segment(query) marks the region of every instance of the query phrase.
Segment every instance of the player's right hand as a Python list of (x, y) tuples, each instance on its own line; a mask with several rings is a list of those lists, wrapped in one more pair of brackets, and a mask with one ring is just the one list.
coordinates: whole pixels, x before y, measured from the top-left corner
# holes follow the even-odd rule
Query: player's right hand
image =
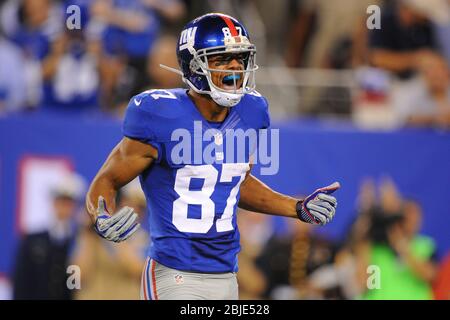
[(111, 216), (106, 209), (104, 197), (100, 196), (98, 202), (97, 215), (94, 226), (95, 231), (102, 237), (110, 241), (119, 242), (126, 240), (134, 234), (140, 226), (136, 221), (138, 217), (137, 213), (135, 213), (133, 208), (128, 207), (124, 207)]

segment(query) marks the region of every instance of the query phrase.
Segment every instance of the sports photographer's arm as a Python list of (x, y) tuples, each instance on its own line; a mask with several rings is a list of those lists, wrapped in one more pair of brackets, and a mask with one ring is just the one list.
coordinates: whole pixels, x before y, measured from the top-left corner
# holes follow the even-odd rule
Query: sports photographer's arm
[(436, 275), (437, 271), (436, 265), (430, 260), (425, 259), (421, 259), (413, 254), (411, 250), (410, 239), (406, 236), (403, 230), (400, 226), (395, 226), (390, 229), (388, 233), (388, 238), (390, 246), (396, 251), (399, 256), (408, 267), (421, 279), (430, 283), (433, 281)]
[(410, 252), (405, 252), (402, 256), (403, 259), (416, 275), (425, 281), (432, 283), (436, 276), (437, 270), (436, 266), (433, 262), (425, 260), (421, 260), (416, 257)]

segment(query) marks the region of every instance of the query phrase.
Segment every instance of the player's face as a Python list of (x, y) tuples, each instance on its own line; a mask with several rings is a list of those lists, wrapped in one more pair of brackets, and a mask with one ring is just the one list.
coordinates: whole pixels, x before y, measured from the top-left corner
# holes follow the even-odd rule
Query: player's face
[[(243, 71), (245, 67), (245, 63), (244, 62), (247, 55), (246, 53), (230, 53), (228, 54), (223, 54), (211, 56), (208, 60), (209, 68), (213, 69), (226, 70)], [(218, 87), (225, 90), (236, 90), (242, 87), (244, 75), (245, 74), (241, 72), (237, 73), (227, 72), (211, 72), (211, 78), (214, 84)]]

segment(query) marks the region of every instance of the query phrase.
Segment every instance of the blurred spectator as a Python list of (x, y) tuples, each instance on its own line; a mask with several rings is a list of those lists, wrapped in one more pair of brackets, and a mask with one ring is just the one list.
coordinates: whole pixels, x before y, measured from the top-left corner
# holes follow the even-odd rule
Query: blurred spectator
[(100, 48), (97, 42), (86, 40), (86, 34), (81, 30), (68, 30), (52, 43), (50, 52), (43, 62), (42, 73), (44, 81), (44, 93), (43, 107), (55, 110), (72, 111), (80, 111), (91, 110), (98, 107), (98, 97), (100, 89), (99, 67), (100, 53)]
[[(352, 40), (355, 27), (362, 17), (366, 15), (366, 9), (371, 4), (377, 4), (381, 1), (365, 0), (348, 0), (338, 1), (316, 0), (305, 0), (300, 2), (300, 9), (287, 41), (286, 64), (290, 67), (325, 68), (342, 69), (352, 67)], [(351, 110), (351, 98), (349, 89), (338, 85), (323, 87), (308, 87), (303, 93), (300, 111), (304, 113), (321, 114), (349, 114)]]
[(438, 56), (436, 36), (430, 19), (437, 19), (437, 15), (446, 8), (445, 4), (445, 0), (427, 1), (429, 0), (397, 0), (392, 4), (383, 7), (381, 21), (381, 29), (374, 29), (369, 31), (369, 43), (371, 48), (370, 57), (370, 61), (374, 66), (394, 72), (397, 75), (402, 79), (410, 78), (419, 67), (422, 58)]
[(9, 0), (4, 4), (1, 14), (2, 26), (6, 36), (19, 45), (22, 49), (28, 58), (32, 59), (41, 60), (49, 53), (51, 43), (59, 35), (62, 30), (62, 14), (61, 7), (51, 0)]
[(272, 299), (305, 299), (334, 298), (336, 294), (335, 290), (321, 290), (312, 285), (308, 277), (315, 271), (324, 265), (329, 264), (333, 261), (335, 251), (333, 245), (327, 240), (312, 233), (311, 226), (292, 220), (289, 225), (292, 229), (287, 234), (281, 235), (273, 235), (268, 241), (261, 253), (256, 260), (257, 267), (265, 274), (267, 285), (264, 293), (264, 297)]
[(26, 86), (24, 74), (24, 60), (20, 49), (8, 40), (4, 38), (0, 29), (0, 60), (2, 64), (0, 75), (0, 114), (6, 112), (14, 111), (22, 109), (26, 104), (26, 95), (24, 94)]
[(61, 8), (56, 2), (49, 0), (9, 0), (4, 5), (0, 13), (1, 18), (0, 20), (5, 36), (19, 46), (22, 51), (24, 59), (22, 67), (26, 85), (25, 90), (21, 93), (26, 99), (27, 106), (35, 107), (38, 106), (42, 98), (42, 86), (41, 63), (49, 53), (51, 48), (51, 43), (60, 35), (62, 28), (62, 13)]
[[(87, 215), (83, 215), (84, 220), (83, 223), (84, 227), (77, 240), (77, 248), (72, 263), (78, 265), (82, 271), (81, 286), (81, 290), (77, 291), (76, 299), (87, 300), (113, 300), (117, 299), (134, 300), (138, 300), (139, 296), (141, 275), (146, 256), (146, 249), (148, 244), (149, 238), (144, 228), (140, 228), (135, 235), (126, 241), (121, 243), (113, 243), (105, 240), (98, 236), (92, 229), (91, 223)], [(118, 201), (118, 206), (129, 206), (134, 208), (136, 212), (140, 213), (140, 219), (144, 221), (145, 207), (145, 198), (143, 193), (139, 186), (133, 182), (122, 189)]]
[(174, 22), (185, 14), (185, 8), (182, 2), (178, 0), (95, 0), (91, 7), (91, 14), (94, 19), (104, 24), (105, 28), (103, 34), (103, 43), (105, 51), (112, 56), (118, 59), (125, 59), (127, 64), (135, 70), (135, 78), (133, 82), (133, 90), (132, 94), (135, 94), (143, 88), (147, 82), (146, 73), (146, 68), (147, 56), (149, 51), (158, 37), (162, 26), (162, 20), (169, 22)]
[(405, 260), (407, 265), (411, 268), (412, 272), (421, 280), (425, 282), (423, 286), (425, 291), (425, 286), (428, 294), (429, 286), (435, 279), (437, 271), (437, 250), (436, 245), (433, 239), (427, 236), (420, 234), (423, 216), (422, 208), (417, 201), (410, 199), (406, 199), (403, 203), (403, 224), (401, 229), (403, 238), (401, 237), (390, 239), (393, 244), (394, 249), (398, 252), (401, 258)]
[[(390, 178), (383, 177), (378, 191), (372, 179), (366, 179), (361, 186), (358, 207), (359, 213), (349, 232), (343, 247), (336, 256), (333, 269), (322, 273), (330, 278), (329, 282), (336, 282), (340, 284), (341, 291), (346, 299), (432, 299), (431, 284), (435, 276), (436, 269), (435, 262), (436, 258), (434, 240), (419, 234), (422, 214), (420, 206), (413, 200), (403, 201), (394, 183)], [(370, 287), (372, 276), (380, 276), (379, 281), (380, 287)], [(380, 269), (378, 274), (369, 274), (369, 266), (376, 266)], [(325, 279), (317, 279), (318, 283), (326, 283)]]
[[(435, 11), (434, 16), (433, 23), (433, 27), (435, 31), (436, 36), (438, 45), (441, 50), (443, 55), (447, 61), (450, 66), (450, 37), (447, 35), (450, 34), (450, 1), (446, 0), (432, 0), (427, 2), (430, 9)], [(436, 2), (438, 4), (433, 4)]]
[(333, 298), (338, 299), (356, 299), (361, 293), (365, 291), (367, 275), (365, 262), (366, 260), (365, 253), (367, 250), (367, 241), (361, 241), (352, 243), (350, 241), (340, 248), (336, 254), (333, 264), (326, 265), (316, 271), (311, 277), (311, 281), (312, 285), (321, 290), (330, 290), (334, 289), (336, 293)]
[[(353, 119), (360, 125), (371, 128), (391, 129), (403, 126), (409, 122), (423, 125), (431, 115), (430, 110), (435, 109), (434, 94), (430, 94), (426, 79), (424, 65), (438, 64), (442, 60), (441, 51), (445, 45), (443, 41), (438, 39), (437, 26), (450, 19), (450, 9), (447, 0), (396, 0), (386, 1), (381, 11), (380, 29), (367, 30), (365, 23), (361, 23), (354, 37), (356, 44), (353, 51), (353, 65), (357, 66), (363, 64), (370, 63), (371, 67), (359, 68), (356, 77), (359, 89), (352, 113)], [(357, 40), (357, 37), (368, 37), (368, 50), (364, 44), (367, 40)], [(438, 71), (433, 71), (433, 75), (440, 76)], [(438, 118), (445, 120), (440, 112)]]
[(271, 222), (271, 218), (267, 215), (263, 215), (239, 209), (238, 214), (238, 222), (241, 238), (241, 251), (239, 255), (239, 271), (237, 275), (239, 286), (239, 295), (240, 299), (260, 299), (262, 296), (267, 285), (265, 276), (256, 265), (256, 259), (273, 233)]
[[(450, 21), (448, 21), (448, 22), (440, 24), (436, 24), (435, 28), (439, 45), (442, 49), (442, 52), (447, 61), (447, 65), (448, 63), (450, 66), (450, 37), (448, 37), (448, 34), (450, 34)], [(449, 11), (450, 13), (450, 8)]]
[(351, 64), (351, 45), (352, 35), (355, 28), (361, 17), (366, 15), (366, 10), (369, 5), (378, 4), (382, 1), (376, 0), (344, 0), (338, 1), (316, 0), (304, 0), (300, 2), (300, 10), (292, 28), (290, 36), (287, 42), (287, 50), (286, 61), (288, 66), (293, 67), (297, 67), (302, 66), (314, 68), (342, 68)]
[(396, 106), (398, 114), (404, 124), (419, 126), (424, 126), (450, 128), (450, 70), (446, 62), (443, 58), (432, 56), (426, 56), (421, 59), (419, 69), (421, 78), (414, 82), (413, 81), (411, 86), (407, 87), (408, 91), (403, 93), (403, 98), (396, 102)]
[(161, 68), (159, 64), (177, 68), (178, 64), (176, 53), (177, 39), (176, 37), (167, 35), (169, 36), (163, 36), (157, 40), (149, 53), (148, 58), (147, 70), (150, 81), (150, 87), (153, 88), (163, 88), (161, 89), (174, 88), (184, 86), (179, 75)]
[(103, 55), (100, 61), (100, 70), (101, 87), (100, 104), (105, 111), (115, 114), (121, 119), (122, 118), (122, 114), (127, 105), (130, 98), (135, 90), (135, 81), (137, 72), (133, 67), (128, 65), (126, 58), (119, 58)]
[(380, 268), (380, 288), (369, 288), (363, 295), (363, 299), (432, 299), (431, 283), (433, 282), (436, 273), (435, 256), (436, 250), (434, 242), (431, 238), (419, 234), (422, 216), (421, 206), (413, 200), (402, 201), (392, 183), (388, 181), (381, 186), (381, 195), (384, 199), (380, 202), (381, 206), (372, 208), (369, 236), (370, 245), (366, 248), (367, 265), (374, 265)]
[(339, 249), (334, 259), (333, 264), (327, 264), (317, 270), (311, 277), (311, 284), (318, 289), (325, 290), (334, 289), (338, 294), (334, 298), (349, 299), (354, 299), (358, 297), (366, 290), (367, 272), (367, 265), (370, 258), (368, 254), (370, 246), (369, 241), (369, 234), (373, 213), (373, 208), (377, 205), (375, 184), (372, 179), (366, 178), (361, 185), (360, 192), (358, 196), (358, 214), (356, 220), (352, 223), (351, 227), (345, 234), (346, 238)]
[(66, 271), (68, 266), (75, 233), (74, 216), (78, 210), (80, 201), (83, 196), (83, 188), (81, 178), (75, 175), (62, 179), (52, 192), (53, 197), (54, 215), (53, 222), (47, 230), (42, 232), (24, 235), (20, 242), (16, 259), (13, 281), (13, 289), (14, 299), (58, 299), (65, 300), (72, 299), (72, 292), (66, 285), (68, 275)]
[(450, 300), (450, 252), (443, 260), (439, 268), (434, 285), (434, 291), (435, 299), (440, 300)]
[[(168, 71), (160, 67), (160, 64), (176, 68), (178, 68), (178, 63), (176, 53), (177, 38), (171, 35), (164, 35), (157, 40), (150, 51), (147, 60), (147, 76), (149, 80), (146, 84), (146, 89), (164, 89), (184, 86), (180, 76), (177, 74)], [(114, 105), (114, 108), (119, 118), (122, 118), (124, 112), (130, 97), (130, 87), (124, 88), (127, 84), (127, 80), (133, 71), (131, 70), (121, 63), (118, 64), (115, 75), (117, 80), (108, 83), (112, 86), (118, 85), (121, 86), (121, 90), (109, 90), (112, 91), (110, 95), (111, 99), (110, 105)], [(123, 94), (125, 90), (129, 94)], [(115, 61), (118, 62), (117, 58)]]
[(390, 101), (392, 92), (392, 77), (390, 72), (377, 68), (365, 66), (361, 66), (356, 69), (354, 74), (357, 86), (357, 90), (355, 90), (354, 99), (352, 109), (352, 117), (355, 123), (362, 127), (381, 128), (390, 128), (399, 126), (399, 120), (396, 118)]

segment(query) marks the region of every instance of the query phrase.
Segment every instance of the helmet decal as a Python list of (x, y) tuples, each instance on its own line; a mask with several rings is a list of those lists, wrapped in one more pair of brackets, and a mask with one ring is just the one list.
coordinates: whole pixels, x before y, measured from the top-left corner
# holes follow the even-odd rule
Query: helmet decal
[[(230, 33), (231, 34), (229, 35), (234, 37), (239, 35), (237, 31), (237, 29), (231, 20), (231, 19), (224, 15), (219, 15), (225, 22), (227, 26)], [(239, 33), (242, 34), (242, 31)]]
[(195, 36), (197, 29), (197, 27), (192, 27), (186, 29), (182, 31), (180, 38), (179, 45), (179, 50), (183, 50), (188, 49), (191, 53), (191, 47), (193, 50), (193, 48), (195, 41)]

